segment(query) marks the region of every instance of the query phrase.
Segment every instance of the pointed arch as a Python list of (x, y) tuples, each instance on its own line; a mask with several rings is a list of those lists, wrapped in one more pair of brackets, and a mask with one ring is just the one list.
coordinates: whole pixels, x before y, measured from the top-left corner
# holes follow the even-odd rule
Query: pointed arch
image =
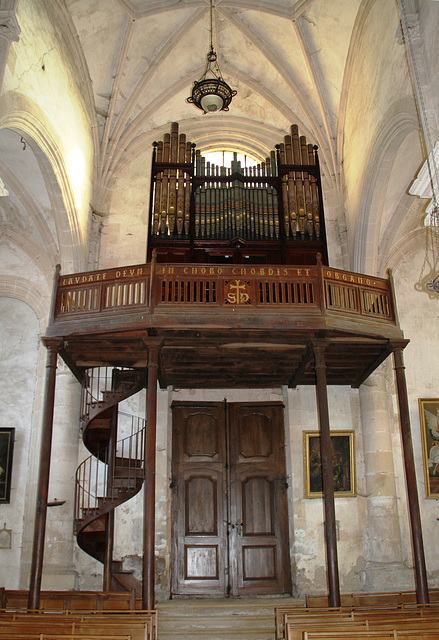
[[(383, 124), (377, 127), (379, 133), (375, 139), (373, 146), (369, 155), (369, 161), (362, 180), (363, 188), (361, 194), (354, 236), (352, 256), (352, 269), (359, 272), (377, 273), (378, 267), (378, 260), (377, 249), (379, 245), (380, 224), (379, 224), (384, 192), (387, 186), (388, 174), (389, 169), (394, 161), (399, 148), (407, 136), (418, 129), (418, 122), (416, 116), (412, 111), (412, 101), (405, 100), (391, 107), (391, 113), (385, 115)], [(394, 236), (402, 220), (402, 215), (398, 220), (394, 220)]]
[(27, 98), (19, 94), (8, 95), (0, 99), (0, 129), (7, 128), (26, 138), (38, 162), (50, 201), (56, 225), (60, 258), (65, 270), (82, 270), (86, 265), (86, 231), (81, 227), (79, 215), (75, 202), (73, 190), (63, 156), (55, 140), (50, 132), (50, 127), (45, 124), (45, 118), (38, 106)]

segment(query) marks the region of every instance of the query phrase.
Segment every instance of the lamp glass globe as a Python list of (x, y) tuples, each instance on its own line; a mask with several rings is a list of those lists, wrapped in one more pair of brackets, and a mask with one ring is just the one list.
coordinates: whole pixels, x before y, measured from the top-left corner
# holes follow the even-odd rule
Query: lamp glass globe
[(223, 105), (223, 100), (220, 95), (214, 94), (207, 94), (201, 98), (200, 104), (204, 111), (212, 113), (221, 110)]

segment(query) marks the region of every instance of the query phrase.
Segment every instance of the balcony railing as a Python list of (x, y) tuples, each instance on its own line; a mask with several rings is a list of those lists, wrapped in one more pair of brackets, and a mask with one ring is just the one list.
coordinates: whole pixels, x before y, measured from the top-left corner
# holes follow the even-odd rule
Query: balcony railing
[(105, 318), (118, 317), (128, 314), (147, 314), (153, 317), (175, 311), (197, 311), (203, 317), (230, 311), (252, 313), (274, 312), (279, 314), (299, 312), (336, 317), (354, 318), (397, 325), (391, 280), (329, 268), (320, 264), (305, 267), (189, 264), (156, 264), (154, 260), (150, 264), (59, 276), (52, 325), (60, 322), (98, 319), (105, 323)]

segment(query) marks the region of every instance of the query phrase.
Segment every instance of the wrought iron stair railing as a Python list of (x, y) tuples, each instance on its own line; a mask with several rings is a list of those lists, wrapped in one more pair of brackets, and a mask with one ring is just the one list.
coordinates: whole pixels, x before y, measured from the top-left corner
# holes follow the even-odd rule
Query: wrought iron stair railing
[(97, 517), (106, 513), (133, 496), (140, 490), (143, 480), (144, 443), (146, 426), (145, 420), (132, 416), (133, 423), (143, 426), (129, 436), (118, 441), (116, 447), (115, 463), (111, 473), (110, 452), (108, 447), (101, 449), (88, 457), (79, 465), (76, 475), (75, 520), (77, 532), (82, 529)]
[[(83, 442), (91, 454), (79, 465), (76, 474), (75, 509), (75, 531), (79, 547), (100, 562), (104, 562), (109, 516), (117, 506), (129, 500), (140, 491), (143, 484), (144, 472), (144, 448), (146, 428), (146, 420), (117, 410), (119, 403), (141, 390), (145, 385), (145, 377), (143, 372), (127, 368), (98, 367), (87, 370), (83, 387), (81, 419)], [(140, 583), (131, 575), (124, 581), (120, 562), (112, 561), (113, 582), (117, 583), (114, 588), (140, 589)], [(111, 439), (114, 433), (114, 424), (120, 421), (123, 425), (124, 433), (129, 433), (111, 445)]]

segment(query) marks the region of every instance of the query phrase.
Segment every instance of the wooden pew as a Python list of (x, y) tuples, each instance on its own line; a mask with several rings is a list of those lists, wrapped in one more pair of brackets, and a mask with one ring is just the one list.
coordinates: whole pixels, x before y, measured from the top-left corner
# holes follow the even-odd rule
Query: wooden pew
[[(138, 600), (135, 595), (135, 591), (125, 592), (69, 591), (57, 591), (41, 591), (40, 600), (40, 609), (81, 610), (131, 610), (138, 608)], [(4, 600), (2, 608), (27, 609), (28, 597), (29, 592), (26, 590), (10, 590), (4, 589)]]
[(314, 619), (326, 622), (331, 622), (336, 614), (339, 619), (352, 619), (352, 612), (348, 609), (345, 610), (341, 609), (324, 608), (320, 609), (301, 607), (280, 606), (275, 608), (275, 620), (276, 636), (277, 640), (282, 640), (285, 636), (286, 623), (303, 622), (308, 622)]
[(76, 611), (55, 611), (40, 610), (36, 612), (31, 612), (4, 610), (0, 615), (0, 639), (10, 637), (15, 639), (18, 634), (29, 634), (37, 632), (41, 634), (57, 634), (64, 636), (76, 634), (81, 635), (87, 634), (95, 637), (109, 635), (130, 635), (131, 640), (156, 640), (157, 634), (157, 611), (136, 610), (111, 612), (99, 610), (85, 613)]
[[(286, 623), (285, 636), (287, 640), (302, 640), (305, 632), (315, 631), (316, 632), (325, 632), (328, 628), (328, 623), (308, 621), (309, 622)], [(368, 631), (368, 626), (367, 622), (357, 623), (351, 620), (346, 620), (342, 621), (338, 621), (335, 626), (339, 630), (353, 632)]]
[(61, 635), (45, 634), (41, 634), (37, 636), (38, 640), (132, 640), (132, 635), (96, 635), (92, 633), (80, 634), (76, 634), (70, 635)]
[(11, 638), (11, 640), (132, 640), (132, 635), (97, 635), (88, 633), (84, 634), (74, 633), (76, 634), (50, 634), (34, 632), (35, 633), (20, 633), (9, 635), (0, 636), (3, 638)]
[(2, 622), (0, 628), (0, 640), (7, 638), (14, 638), (18, 635), (35, 633), (47, 635), (56, 635), (62, 637), (66, 637), (74, 635), (86, 635), (99, 637), (108, 635), (115, 636), (124, 636), (129, 634), (132, 640), (143, 640), (150, 636), (145, 629), (145, 623), (121, 623), (116, 620), (103, 622), (96, 621), (72, 622), (65, 621), (61, 622), (33, 621), (12, 621)]
[(303, 640), (368, 640), (366, 639), (375, 640), (387, 640), (390, 638), (394, 639), (395, 635), (393, 631), (374, 632), (372, 631), (356, 631), (343, 633), (345, 631), (325, 631), (321, 632), (317, 631), (305, 631), (302, 636)]
[(296, 607), (292, 609), (285, 607), (276, 612), (276, 624), (277, 638), (281, 637), (282, 623), (286, 640), (299, 640), (305, 632), (312, 633), (336, 633), (343, 631), (344, 635), (350, 631), (359, 633), (358, 624), (362, 624), (370, 632), (387, 634), (389, 631), (394, 632), (402, 630), (405, 634), (418, 632), (424, 635), (430, 629), (439, 629), (439, 603), (432, 603), (428, 605), (402, 605), (385, 607), (379, 605), (349, 609), (300, 609)]
[[(358, 593), (346, 594), (340, 594), (340, 603), (342, 608), (349, 607), (353, 608), (361, 606), (395, 605), (416, 603), (416, 591), (399, 591), (397, 592)], [(308, 595), (305, 599), (305, 608), (318, 608), (329, 607), (329, 600), (326, 594)], [(429, 591), (430, 600), (435, 602), (439, 601), (439, 589), (433, 589)]]
[[(349, 605), (345, 605), (339, 608), (331, 608), (327, 606), (317, 607), (280, 606), (275, 608), (275, 627), (277, 640), (282, 640), (285, 636), (285, 626), (288, 621), (298, 620), (298, 616), (304, 616), (306, 620), (336, 613), (344, 616), (353, 615), (358, 620), (367, 619), (367, 612), (376, 612), (370, 615), (379, 616), (381, 611), (384, 617), (388, 617), (390, 611), (420, 611), (419, 615), (427, 615), (428, 611), (437, 609), (439, 605), (439, 590), (430, 590), (430, 597), (432, 601), (429, 605), (416, 605), (414, 592), (397, 592), (373, 594), (358, 594), (362, 597), (352, 597), (356, 594), (348, 594)], [(317, 605), (317, 600), (311, 601), (313, 605)]]
[(439, 640), (439, 630), (423, 630), (419, 631), (405, 630), (394, 630), (384, 631), (355, 631), (351, 632), (339, 631), (330, 632), (326, 631), (322, 632), (306, 631), (303, 634), (303, 640), (386, 640), (390, 638), (394, 640)]

